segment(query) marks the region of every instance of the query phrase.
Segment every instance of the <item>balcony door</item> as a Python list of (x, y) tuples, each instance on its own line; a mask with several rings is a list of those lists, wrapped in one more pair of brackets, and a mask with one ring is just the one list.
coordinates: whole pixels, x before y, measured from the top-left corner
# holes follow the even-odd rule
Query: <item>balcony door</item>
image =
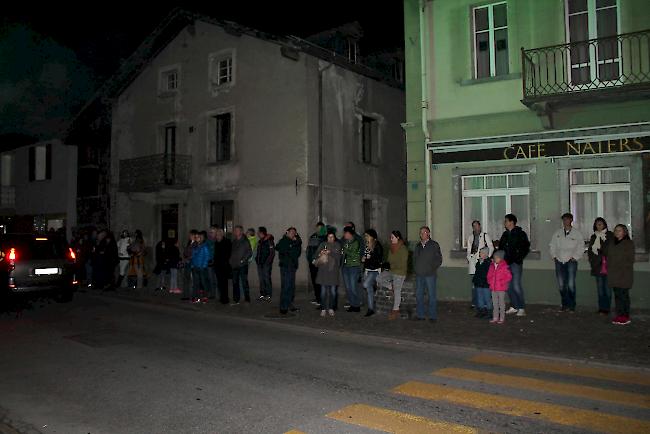
[(164, 130), (164, 174), (165, 184), (170, 185), (174, 184), (176, 163), (176, 125), (167, 125)]
[(619, 9), (618, 0), (566, 0), (566, 14), (567, 42), (571, 44), (569, 50), (570, 82), (573, 87), (579, 89), (590, 89), (596, 87), (606, 87), (619, 80), (621, 73), (621, 62), (619, 42), (617, 38), (619, 31)]

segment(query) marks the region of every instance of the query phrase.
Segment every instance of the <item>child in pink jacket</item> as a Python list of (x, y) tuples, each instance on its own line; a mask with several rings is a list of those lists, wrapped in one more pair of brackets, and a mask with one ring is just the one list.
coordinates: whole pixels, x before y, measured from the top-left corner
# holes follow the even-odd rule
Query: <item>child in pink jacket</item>
[(487, 276), (488, 283), (491, 290), (493, 305), (493, 318), (489, 323), (494, 323), (503, 324), (505, 319), (505, 295), (510, 283), (512, 276), (509, 266), (504, 260), (504, 251), (498, 250), (493, 255), (493, 262), (490, 266)]

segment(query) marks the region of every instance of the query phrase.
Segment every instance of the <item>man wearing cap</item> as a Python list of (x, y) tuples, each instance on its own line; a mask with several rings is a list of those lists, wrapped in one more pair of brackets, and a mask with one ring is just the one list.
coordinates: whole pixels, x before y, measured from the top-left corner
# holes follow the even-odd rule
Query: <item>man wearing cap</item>
[(550, 256), (554, 260), (555, 264), (556, 277), (561, 297), (561, 312), (568, 311), (575, 312), (576, 304), (576, 291), (575, 280), (577, 271), (578, 261), (582, 256), (585, 250), (585, 241), (584, 236), (579, 229), (573, 227), (573, 217), (571, 213), (566, 213), (561, 216), (563, 227), (557, 230), (552, 237), (549, 245), (550, 249)]

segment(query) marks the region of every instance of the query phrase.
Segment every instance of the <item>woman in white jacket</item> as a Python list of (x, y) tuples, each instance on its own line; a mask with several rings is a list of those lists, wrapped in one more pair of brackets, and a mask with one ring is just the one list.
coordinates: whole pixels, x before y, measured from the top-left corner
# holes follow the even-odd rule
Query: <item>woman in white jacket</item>
[[(475, 272), (476, 264), (479, 258), (479, 253), (482, 248), (487, 247), (488, 249), (488, 257), (491, 257), (494, 251), (494, 247), (492, 239), (487, 233), (482, 231), (481, 224), (477, 219), (472, 222), (472, 232), (469, 236), (466, 243), (467, 247), (468, 275), (473, 276)], [(477, 306), (477, 296), (473, 283), (472, 286), (472, 307)]]

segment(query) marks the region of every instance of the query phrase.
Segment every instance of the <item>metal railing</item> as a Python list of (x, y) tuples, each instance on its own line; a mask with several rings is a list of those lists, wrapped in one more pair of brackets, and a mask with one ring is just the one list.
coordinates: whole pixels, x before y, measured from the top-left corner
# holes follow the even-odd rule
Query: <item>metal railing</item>
[(119, 190), (123, 192), (149, 192), (158, 191), (165, 188), (179, 189), (191, 187), (191, 173), (192, 157), (188, 155), (168, 154), (157, 154), (148, 156), (122, 160), (119, 163)]
[(650, 30), (613, 36), (526, 50), (521, 48), (522, 64), (523, 102), (541, 101), (548, 97), (576, 94), (604, 89), (612, 89), (630, 86), (650, 85)]

